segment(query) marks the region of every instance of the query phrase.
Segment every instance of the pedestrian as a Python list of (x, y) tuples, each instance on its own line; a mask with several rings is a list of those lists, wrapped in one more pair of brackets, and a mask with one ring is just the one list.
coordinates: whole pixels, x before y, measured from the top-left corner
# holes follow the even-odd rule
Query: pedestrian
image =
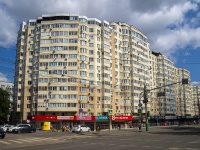
[(141, 132), (141, 129), (142, 125), (140, 121), (138, 124), (139, 132)]
[(196, 122), (194, 119), (194, 124), (195, 126)]
[(118, 124), (118, 129), (121, 130), (120, 124)]

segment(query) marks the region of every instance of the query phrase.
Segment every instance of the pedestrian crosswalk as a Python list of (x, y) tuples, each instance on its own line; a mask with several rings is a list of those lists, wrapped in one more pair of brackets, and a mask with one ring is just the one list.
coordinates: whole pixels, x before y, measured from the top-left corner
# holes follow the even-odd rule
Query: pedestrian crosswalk
[(8, 139), (4, 138), (6, 139), (0, 139), (0, 145), (9, 145), (16, 144), (14, 145), (18, 144), (22, 145), (23, 144), (32, 144), (30, 143), (37, 144), (45, 144), (52, 143), (50, 144), (54, 143), (63, 142), (67, 140), (71, 140), (84, 138), (88, 137), (86, 138), (91, 138), (91, 136), (61, 136), (55, 137), (55, 136), (53, 137), (36, 137), (22, 138)]

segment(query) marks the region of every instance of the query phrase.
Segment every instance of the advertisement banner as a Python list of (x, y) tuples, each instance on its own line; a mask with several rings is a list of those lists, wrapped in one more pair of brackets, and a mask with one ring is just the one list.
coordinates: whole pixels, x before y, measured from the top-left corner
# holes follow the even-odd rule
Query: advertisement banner
[(112, 121), (126, 121), (124, 120), (129, 121), (133, 120), (133, 117), (132, 116), (112, 116)]
[(74, 120), (74, 116), (57, 116), (57, 120)]
[(93, 116), (75, 116), (75, 120), (79, 120), (88, 121), (94, 121), (95, 119), (95, 117)]

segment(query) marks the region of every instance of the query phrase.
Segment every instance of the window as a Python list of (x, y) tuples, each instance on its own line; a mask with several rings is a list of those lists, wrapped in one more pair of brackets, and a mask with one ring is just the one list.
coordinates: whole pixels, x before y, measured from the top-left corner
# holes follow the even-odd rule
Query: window
[(89, 69), (92, 70), (94, 69), (94, 66), (93, 65), (89, 65)]
[(93, 47), (95, 45), (93, 43), (89, 43), (89, 47)]
[(83, 95), (80, 95), (80, 100), (82, 101), (83, 100), (87, 100), (87, 96)]
[(85, 71), (80, 71), (80, 76), (87, 76), (87, 72)]
[(89, 73), (89, 77), (94, 77), (94, 74), (93, 73)]
[(94, 32), (94, 28), (89, 28), (89, 32)]
[(94, 54), (94, 51), (93, 50), (89, 50), (89, 54)]
[(84, 87), (80, 87), (80, 92), (87, 92), (87, 89)]
[(95, 61), (94, 60), (94, 58), (90, 57), (89, 60), (91, 62)]

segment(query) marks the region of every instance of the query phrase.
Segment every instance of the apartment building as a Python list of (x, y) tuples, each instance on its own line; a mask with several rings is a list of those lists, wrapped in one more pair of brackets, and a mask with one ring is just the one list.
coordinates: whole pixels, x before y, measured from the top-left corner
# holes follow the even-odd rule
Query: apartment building
[(192, 90), (190, 84), (190, 73), (187, 69), (183, 68), (177, 68), (177, 81), (180, 82), (184, 78), (188, 78), (189, 81), (188, 82), (189, 84), (187, 85), (177, 84), (177, 116), (191, 116), (193, 111), (193, 105), (192, 94)]
[(149, 85), (149, 72), (150, 68), (149, 59), (150, 51), (146, 36), (140, 31), (134, 27), (125, 23), (110, 23), (105, 20), (101, 21), (95, 18), (88, 18), (83, 16), (68, 14), (63, 15), (57, 14), (52, 15), (43, 15), (37, 19), (22, 23), (18, 32), (15, 70), (15, 89), (14, 94), (15, 102), (16, 118), (26, 120), (28, 115), (55, 115), (68, 116), (79, 115), (79, 109), (83, 109), (82, 116), (89, 116), (108, 115), (108, 111), (111, 107), (115, 115), (119, 115), (128, 116), (133, 114), (137, 114), (140, 93), (143, 91), (144, 84)]
[[(30, 20), (22, 23), (18, 32), (15, 69), (14, 92), (14, 102), (15, 118), (18, 122), (21, 120), (26, 120), (28, 116), (38, 115), (45, 116), (79, 116), (81, 111), (81, 116), (107, 116), (109, 108), (113, 110), (113, 115), (118, 116), (138, 116), (139, 102), (141, 102), (142, 113), (145, 114), (145, 106), (143, 102), (142, 92), (144, 92), (144, 85), (149, 90), (148, 95), (147, 111), (152, 115), (168, 116), (183, 115), (188, 115), (197, 110), (192, 109), (191, 88), (190, 86), (177, 84), (154, 90), (150, 90), (151, 89), (181, 81), (182, 77), (190, 79), (189, 71), (185, 69), (175, 67), (172, 61), (162, 54), (154, 52), (150, 50), (146, 35), (133, 26), (122, 22), (110, 22), (73, 14), (53, 14), (51, 15), (43, 15), (34, 20)], [(164, 91), (165, 95), (158, 95)]]
[[(162, 88), (156, 89), (157, 95), (155, 98), (154, 102), (157, 103), (157, 107), (158, 108), (154, 107), (154, 111), (157, 110), (156, 114), (158, 114), (161, 116), (176, 115), (176, 100), (175, 85), (171, 85), (169, 84), (175, 83), (176, 80), (175, 75), (175, 67), (172, 61), (169, 59), (164, 55), (160, 53), (152, 52), (153, 57), (151, 57), (157, 60), (157, 61), (153, 63), (156, 63), (156, 75), (154, 78), (155, 81), (156, 79), (156, 87), (161, 87), (162, 87)], [(167, 86), (164, 85), (169, 85), (171, 86)], [(164, 94), (164, 95), (162, 94), (163, 92)], [(165, 86), (164, 87), (161, 86)], [(155, 107), (155, 104), (154, 105)]]
[(192, 90), (192, 97), (193, 107), (193, 111), (192, 116), (196, 116), (197, 117), (198, 116), (199, 118), (200, 114), (200, 87), (198, 86), (191, 86)]

